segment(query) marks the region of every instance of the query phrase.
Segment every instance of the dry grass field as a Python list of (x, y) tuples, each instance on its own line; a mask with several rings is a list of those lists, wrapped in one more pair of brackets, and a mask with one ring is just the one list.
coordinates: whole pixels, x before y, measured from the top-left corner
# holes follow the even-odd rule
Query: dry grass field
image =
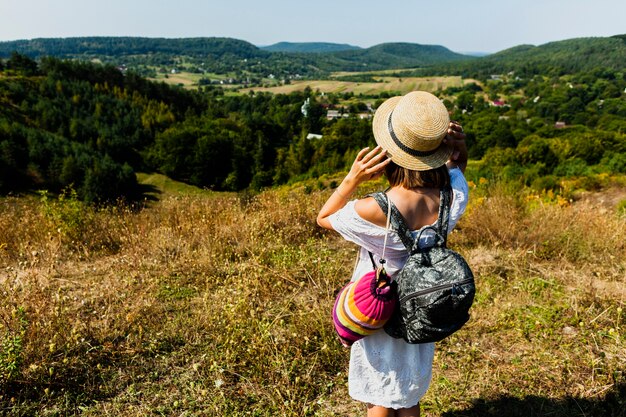
[(271, 92), (275, 94), (288, 94), (295, 91), (302, 91), (308, 87), (314, 91), (318, 91), (326, 93), (350, 93), (368, 95), (380, 94), (382, 92), (392, 92), (395, 94), (405, 94), (411, 91), (419, 90), (432, 92), (449, 87), (459, 87), (471, 82), (475, 82), (475, 80), (467, 79), (463, 79), (459, 76), (425, 77), (407, 77), (403, 78), (384, 76), (376, 76), (375, 78), (381, 82), (359, 82), (332, 80), (310, 80), (294, 81), (289, 84), (280, 86), (263, 88), (259, 87), (240, 90), (245, 93), (250, 90), (262, 92)]
[[(363, 407), (347, 398), (348, 353), (334, 337), (330, 315), (334, 295), (349, 276), (356, 248), (315, 225), (316, 212), (331, 192), (313, 183), (249, 195), (172, 191), (141, 207), (117, 206), (99, 210), (83, 205), (68, 194), (60, 198), (4, 197), (0, 202), (0, 414), (8, 416), (355, 416), (364, 415)], [(477, 276), (478, 293), (468, 326), (437, 345), (433, 382), (422, 404), (423, 416), (587, 416), (626, 416), (626, 345), (624, 339), (626, 296), (626, 218), (618, 214), (614, 205), (597, 205), (590, 199), (572, 204), (543, 196), (519, 195), (498, 185), (480, 184), (473, 188), (471, 206), (451, 238), (451, 245), (467, 257)]]
[[(359, 82), (336, 80), (303, 80), (293, 81), (289, 84), (261, 87), (243, 88), (239, 90), (237, 94), (246, 94), (250, 91), (261, 92), (269, 92), (275, 94), (287, 94), (298, 91), (303, 91), (308, 87), (315, 91), (326, 93), (348, 93), (368, 95), (377, 95), (384, 92), (396, 94), (405, 94), (411, 91), (419, 90), (432, 92), (450, 87), (460, 87), (469, 83), (480, 83), (473, 79), (463, 79), (459, 76), (419, 77), (407, 77), (401, 78), (391, 75), (398, 70), (391, 70), (387, 71), (378, 71), (371, 74), (379, 82)], [(180, 85), (187, 89), (196, 89), (201, 78), (206, 76), (198, 74), (181, 71), (175, 74), (160, 74), (150, 80), (164, 82), (171, 85)], [(362, 73), (339, 72), (333, 74), (333, 77), (349, 76)], [(226, 90), (235, 89), (241, 86), (233, 85), (225, 85)], [(210, 75), (209, 78), (225, 78), (224, 76)]]
[(174, 74), (170, 73), (166, 74), (158, 74), (157, 77), (149, 78), (149, 80), (159, 82), (164, 82), (171, 85), (178, 85), (183, 87), (187, 89), (194, 89), (198, 87), (198, 83), (200, 79), (204, 77), (202, 74), (199, 74), (181, 71)]

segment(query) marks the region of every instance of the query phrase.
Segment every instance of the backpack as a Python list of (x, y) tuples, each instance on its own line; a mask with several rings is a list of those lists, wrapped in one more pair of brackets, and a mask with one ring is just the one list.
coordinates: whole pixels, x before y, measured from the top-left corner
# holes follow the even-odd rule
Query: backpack
[[(390, 222), (409, 253), (408, 260), (396, 277), (399, 302), (394, 313), (383, 329), (394, 338), (402, 338), (409, 343), (425, 343), (439, 341), (460, 329), (469, 319), (469, 310), (473, 302), (475, 291), (474, 277), (470, 267), (462, 256), (446, 246), (450, 207), (451, 189), (448, 185), (440, 193), (440, 204), (437, 222), (434, 226), (427, 226), (421, 229), (420, 233), (415, 240), (401, 214), (391, 202), (391, 215)], [(419, 242), (421, 234), (428, 229), (434, 230), (435, 242), (432, 247), (420, 249)], [(388, 212), (387, 198), (384, 193), (380, 192), (371, 195), (379, 205), (384, 213)]]

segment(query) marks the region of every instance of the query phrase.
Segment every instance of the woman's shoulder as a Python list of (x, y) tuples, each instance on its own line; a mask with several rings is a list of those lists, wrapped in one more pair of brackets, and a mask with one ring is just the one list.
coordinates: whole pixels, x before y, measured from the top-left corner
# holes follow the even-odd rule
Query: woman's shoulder
[(356, 213), (363, 219), (378, 226), (384, 227), (386, 224), (386, 217), (380, 208), (380, 207), (373, 197), (366, 197), (356, 201), (354, 207)]
[(354, 205), (354, 210), (362, 219), (374, 224), (378, 226), (385, 226), (387, 222), (385, 215), (376, 201), (373, 197), (366, 197), (356, 201)]
[[(377, 205), (373, 198), (369, 197), (362, 199), (357, 199), (349, 201), (344, 207), (328, 217), (335, 231), (339, 231), (338, 228), (349, 229), (365, 233), (368, 232), (378, 233), (381, 229), (384, 232), (385, 225), (384, 218), (382, 226), (372, 221), (377, 219), (371, 216), (371, 212), (377, 209), (369, 204), (373, 203)], [(365, 203), (365, 209), (363, 206)], [(357, 210), (357, 204), (359, 207)]]
[[(333, 229), (347, 240), (365, 248), (370, 251), (376, 251), (380, 242), (380, 238), (386, 234), (386, 230), (384, 226), (380, 226), (371, 221), (371, 216), (366, 219), (359, 214), (355, 208), (356, 204), (361, 200), (351, 200), (344, 207), (328, 217)], [(367, 218), (369, 210), (365, 212), (361, 211)], [(373, 200), (371, 197), (365, 200)]]

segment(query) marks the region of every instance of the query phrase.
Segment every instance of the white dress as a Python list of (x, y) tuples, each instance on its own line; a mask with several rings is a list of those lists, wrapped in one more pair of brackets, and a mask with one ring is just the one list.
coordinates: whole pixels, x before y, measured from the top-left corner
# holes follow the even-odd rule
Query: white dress
[[(349, 394), (355, 400), (392, 409), (415, 407), (427, 391), (432, 375), (432, 366), (435, 343), (409, 344), (402, 339), (396, 339), (387, 335), (383, 329), (354, 343), (351, 348), (349, 372)], [(361, 247), (357, 263), (352, 278), (354, 280), (372, 270), (372, 265), (367, 251), (372, 252), (377, 262), (382, 252), (386, 229), (359, 217), (354, 208), (356, 200), (354, 200), (328, 218), (334, 230), (347, 240), (355, 243)], [(452, 230), (465, 210), (468, 196), (468, 186), (463, 174), (458, 168), (450, 169), (451, 184), (453, 193), (448, 232)], [(385, 252), (387, 272), (392, 276), (402, 267), (408, 258), (408, 254), (397, 233), (390, 231)], [(433, 235), (431, 230), (425, 230), (420, 239), (420, 246), (425, 247), (432, 246)], [(418, 231), (413, 231), (415, 237)]]

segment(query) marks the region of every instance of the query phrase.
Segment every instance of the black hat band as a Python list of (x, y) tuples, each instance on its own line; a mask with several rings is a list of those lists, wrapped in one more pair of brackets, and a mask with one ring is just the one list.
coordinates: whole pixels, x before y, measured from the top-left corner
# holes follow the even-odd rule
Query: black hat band
[(410, 148), (401, 142), (397, 137), (394, 131), (392, 123), (392, 119), (393, 111), (389, 114), (388, 125), (388, 129), (391, 137), (395, 144), (403, 151), (407, 153), (412, 156), (419, 157), (431, 156), (437, 152), (438, 148), (430, 151), (421, 151)]

